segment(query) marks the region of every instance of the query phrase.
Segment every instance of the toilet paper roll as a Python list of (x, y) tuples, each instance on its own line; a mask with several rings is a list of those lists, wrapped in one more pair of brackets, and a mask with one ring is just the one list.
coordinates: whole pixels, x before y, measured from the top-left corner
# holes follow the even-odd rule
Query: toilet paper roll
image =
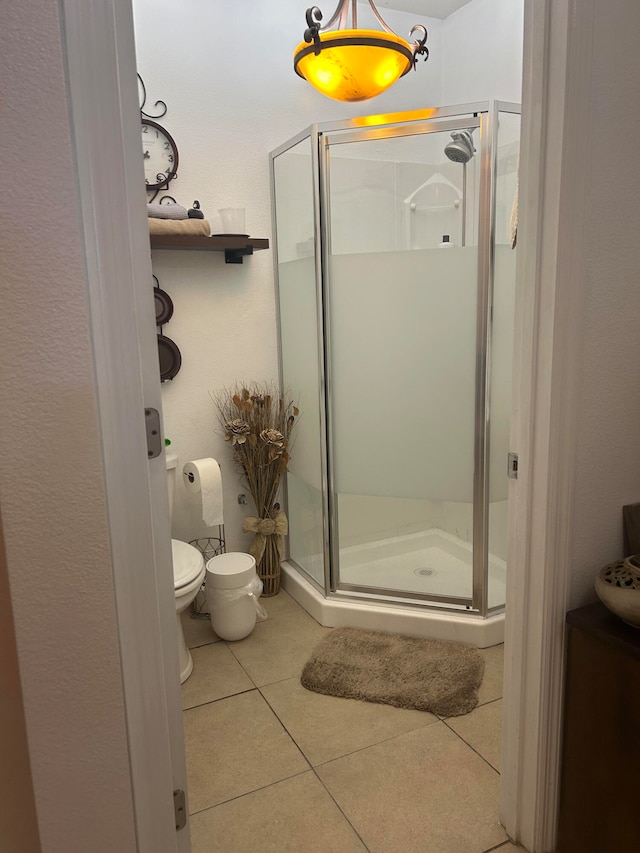
[(218, 462), (212, 458), (205, 458), (188, 462), (183, 467), (183, 479), (186, 490), (191, 495), (199, 498), (202, 510), (202, 517), (207, 526), (223, 525), (223, 506), (222, 483), (220, 468)]

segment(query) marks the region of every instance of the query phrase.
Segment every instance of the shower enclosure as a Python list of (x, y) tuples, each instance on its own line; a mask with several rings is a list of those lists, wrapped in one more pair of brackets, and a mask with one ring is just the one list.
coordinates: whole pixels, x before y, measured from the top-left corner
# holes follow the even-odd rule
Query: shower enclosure
[(301, 412), (284, 495), (289, 522), (288, 552), (282, 584), (325, 624), (350, 624), (465, 639), (483, 645), (499, 641), (505, 600), (507, 483), (515, 265), (513, 233), (516, 221), (520, 107), (507, 102), (486, 102), (313, 125), (271, 153), (272, 196), (282, 383), (298, 399)]

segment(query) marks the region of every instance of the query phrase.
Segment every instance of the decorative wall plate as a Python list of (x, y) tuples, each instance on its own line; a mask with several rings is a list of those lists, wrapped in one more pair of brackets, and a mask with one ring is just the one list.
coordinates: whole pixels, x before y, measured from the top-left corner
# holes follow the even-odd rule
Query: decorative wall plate
[(179, 371), (181, 366), (181, 353), (174, 341), (167, 337), (159, 334), (157, 337), (158, 341), (158, 346), (160, 373), (160, 377), (162, 382), (173, 379)]
[(168, 322), (172, 318), (174, 307), (171, 298), (167, 293), (158, 287), (154, 287), (154, 291), (155, 307), (156, 325), (160, 326)]

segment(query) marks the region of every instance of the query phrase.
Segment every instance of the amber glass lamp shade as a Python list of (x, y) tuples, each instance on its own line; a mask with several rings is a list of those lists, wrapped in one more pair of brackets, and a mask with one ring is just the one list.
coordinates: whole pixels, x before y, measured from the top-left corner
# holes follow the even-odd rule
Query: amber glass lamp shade
[(411, 69), (414, 59), (409, 43), (392, 33), (358, 29), (354, 30), (341, 30), (320, 34), (321, 49), (319, 54), (315, 54), (314, 44), (300, 43), (294, 53), (294, 70), (324, 95), (339, 101), (352, 102), (369, 99), (383, 92)]

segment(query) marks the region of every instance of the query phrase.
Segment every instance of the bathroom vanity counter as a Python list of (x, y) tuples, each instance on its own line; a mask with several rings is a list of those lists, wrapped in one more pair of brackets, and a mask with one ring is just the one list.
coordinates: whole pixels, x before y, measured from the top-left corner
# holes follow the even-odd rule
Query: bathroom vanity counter
[(640, 716), (640, 631), (625, 624), (600, 603), (596, 603), (567, 613), (568, 635), (558, 848), (564, 853), (598, 853), (637, 849), (640, 839), (640, 810), (637, 805), (638, 771), (640, 764), (640, 738), (637, 733)]

